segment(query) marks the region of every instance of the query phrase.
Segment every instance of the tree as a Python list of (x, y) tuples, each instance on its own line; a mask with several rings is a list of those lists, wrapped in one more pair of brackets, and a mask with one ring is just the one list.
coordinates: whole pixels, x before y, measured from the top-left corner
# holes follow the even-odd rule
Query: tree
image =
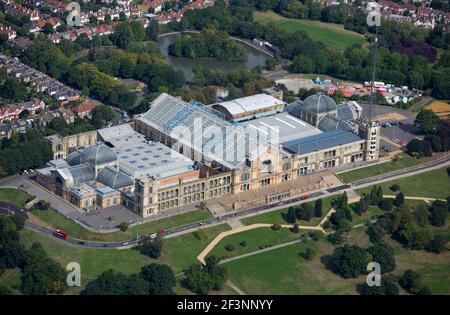
[(152, 264), (142, 267), (140, 274), (141, 278), (149, 283), (149, 295), (174, 295), (173, 289), (176, 284), (176, 279), (174, 274), (172, 268), (166, 265), (152, 263)]
[(385, 198), (385, 200), (384, 198), (380, 204), (380, 208), (385, 211), (391, 211), (393, 208), (393, 204), (391, 200), (392, 199), (389, 199)]
[(395, 206), (399, 207), (404, 204), (405, 198), (404, 194), (402, 192), (398, 192), (400, 193), (397, 193), (393, 203), (394, 203)]
[(423, 155), (423, 142), (417, 139), (412, 139), (407, 145), (407, 152), (412, 155), (416, 155), (419, 157)]
[(99, 275), (96, 279), (92, 281), (87, 284), (85, 289), (79, 294), (83, 295), (147, 295), (149, 292), (149, 283), (136, 274), (127, 276), (120, 272), (116, 272), (110, 269), (106, 271)]
[(124, 49), (128, 46), (133, 39), (134, 37), (132, 29), (129, 23), (120, 23), (116, 28), (114, 32), (111, 36), (111, 39), (114, 44), (119, 47)]
[(417, 126), (424, 134), (429, 134), (434, 132), (439, 122), (439, 118), (432, 110), (426, 109), (422, 109), (417, 115), (413, 125)]
[(331, 266), (333, 270), (339, 274), (344, 278), (354, 278), (358, 276), (366, 273), (366, 267), (370, 260), (369, 256), (365, 249), (355, 245), (347, 245), (346, 245), (335, 248), (330, 258)]
[(42, 247), (33, 245), (31, 249), (26, 252), (22, 266), (21, 288), (20, 288), (23, 293), (31, 295), (40, 295), (52, 293), (55, 294), (62, 294), (66, 288), (66, 273), (59, 263), (48, 257)]
[(425, 250), (438, 254), (445, 250), (446, 242), (447, 244), (447, 238), (443, 235), (438, 235), (435, 235), (428, 244)]
[(130, 22), (130, 26), (133, 34), (133, 40), (139, 42), (143, 41), (145, 40), (147, 36), (146, 31), (142, 23), (138, 21), (134, 20)]
[(295, 223), (296, 221), (296, 211), (294, 207), (290, 206), (288, 209), (286, 216), (286, 222), (289, 223)]
[(399, 293), (399, 287), (396, 280), (395, 276), (389, 275), (382, 277), (380, 286), (369, 286), (365, 283), (357, 285), (357, 290), (359, 294), (364, 295), (398, 295)]
[(53, 26), (51, 24), (47, 23), (46, 23), (42, 30), (43, 32), (44, 33), (48, 35), (49, 34), (53, 33), (54, 31)]
[(420, 204), (420, 205), (417, 206), (414, 211), (414, 218), (416, 222), (420, 227), (424, 227), (428, 225), (429, 221), (429, 218), (430, 214), (425, 205)]
[(89, 24), (92, 26), (96, 26), (98, 23), (98, 18), (95, 16), (90, 16), (89, 19)]
[(310, 261), (311, 260), (315, 257), (316, 253), (314, 250), (314, 249), (308, 247), (303, 254), (303, 256), (306, 260)]
[(21, 82), (20, 82), (13, 78), (7, 78), (3, 84), (0, 88), (0, 93), (2, 97), (13, 101), (19, 102), (25, 100), (27, 92), (27, 88), (26, 85)]
[(395, 260), (394, 251), (390, 246), (384, 243), (378, 243), (370, 247), (367, 250), (372, 257), (372, 260), (380, 264), (382, 274), (383, 273), (388, 273), (394, 270), (396, 266)]
[(369, 236), (370, 241), (373, 243), (377, 243), (381, 241), (385, 233), (383, 229), (380, 224), (376, 223), (371, 225), (370, 225), (368, 229), (367, 228), (367, 233)]
[(299, 233), (300, 229), (299, 230), (299, 225), (296, 223), (295, 223), (292, 228), (293, 229), (291, 229), (293, 233)]
[(143, 244), (140, 248), (140, 252), (143, 254), (155, 259), (160, 257), (161, 255), (162, 247), (163, 241), (162, 243), (162, 238), (158, 235), (155, 239), (151, 240), (145, 240)]
[(396, 184), (392, 184), (389, 188), (390, 190), (396, 193), (396, 192), (400, 191), (400, 185)]
[(445, 223), (448, 213), (448, 207), (446, 202), (445, 201), (435, 200), (432, 205), (432, 206), (430, 210), (430, 222), (432, 225), (440, 227), (445, 225)]
[(101, 104), (100, 104), (93, 109), (91, 113), (92, 117), (92, 122), (95, 128), (98, 129), (102, 128), (108, 124), (110, 122), (111, 122), (115, 115), (111, 108), (111, 107)]
[(188, 272), (186, 279), (186, 285), (195, 293), (203, 295), (207, 295), (213, 286), (213, 282), (209, 273), (204, 270), (204, 269), (196, 267), (192, 267)]
[(127, 222), (123, 222), (119, 225), (119, 229), (123, 232), (127, 231), (128, 227), (128, 223)]
[(318, 218), (322, 217), (323, 213), (322, 215), (322, 203), (323, 205), (322, 199), (317, 199), (319, 200), (316, 200), (314, 207), (314, 216), (316, 217), (320, 217)]
[(343, 244), (345, 240), (344, 233), (340, 231), (336, 231), (335, 233), (330, 233), (332, 234), (327, 235), (327, 240), (332, 244), (336, 246), (339, 245)]
[(301, 220), (305, 220), (308, 221), (312, 218), (314, 214), (314, 210), (312, 206), (308, 203), (304, 203), (298, 208), (296, 213), (297, 219)]
[(156, 20), (152, 20), (149, 24), (146, 30), (146, 34), (148, 39), (152, 41), (156, 41), (158, 35), (159, 29), (159, 24)]
[(410, 292), (414, 294), (417, 294), (423, 286), (422, 283), (422, 278), (420, 274), (410, 269), (407, 269), (399, 279), (398, 282), (401, 287)]

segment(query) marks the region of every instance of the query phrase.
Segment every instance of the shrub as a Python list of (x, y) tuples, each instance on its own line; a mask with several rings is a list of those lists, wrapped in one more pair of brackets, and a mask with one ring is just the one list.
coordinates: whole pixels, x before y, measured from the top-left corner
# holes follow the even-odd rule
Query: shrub
[(226, 250), (230, 252), (233, 252), (235, 250), (235, 246), (232, 244), (227, 244), (225, 247)]
[(393, 204), (391, 200), (386, 198), (382, 200), (380, 204), (380, 207), (382, 210), (387, 212), (392, 210), (393, 206)]
[(400, 190), (400, 186), (398, 184), (394, 184), (389, 187), (391, 191), (396, 192), (398, 192)]
[(155, 238), (157, 239), (151, 240), (146, 240), (140, 248), (140, 253), (154, 259), (161, 257), (162, 245), (162, 239), (159, 237)]
[(299, 233), (300, 229), (299, 231), (299, 226), (298, 224), (294, 224), (292, 228), (291, 229), (292, 232), (295, 233)]
[(281, 229), (281, 225), (279, 224), (273, 224), (271, 228), (274, 230), (280, 230)]
[(246, 247), (247, 246), (247, 242), (244, 240), (245, 241), (241, 241), (240, 244), (241, 247)]
[(443, 235), (435, 235), (428, 244), (426, 248), (427, 251), (432, 252), (438, 254), (445, 250), (445, 246), (447, 242), (447, 240), (445, 236)]
[(123, 222), (118, 226), (119, 228), (122, 232), (126, 232), (128, 230), (129, 224), (127, 222)]
[(306, 260), (311, 260), (315, 257), (316, 253), (313, 248), (307, 248), (304, 253), (303, 256)]

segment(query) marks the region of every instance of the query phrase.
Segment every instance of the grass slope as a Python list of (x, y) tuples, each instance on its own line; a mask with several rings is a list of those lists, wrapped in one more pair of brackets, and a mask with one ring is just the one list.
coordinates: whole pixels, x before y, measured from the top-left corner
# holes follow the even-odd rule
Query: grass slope
[(306, 32), (312, 39), (323, 42), (328, 47), (338, 50), (343, 50), (356, 44), (364, 44), (366, 41), (363, 35), (347, 30), (341, 25), (310, 20), (287, 19), (281, 16), (272, 11), (264, 12), (260, 12), (256, 11), (254, 14), (254, 20), (264, 25), (272, 22), (276, 23), (277, 27), (288, 32), (293, 32), (301, 30)]
[(210, 217), (210, 213), (205, 210), (196, 210), (186, 213), (155, 221), (150, 222), (129, 228), (126, 232), (102, 233), (94, 233), (87, 230), (70, 220), (53, 209), (42, 211), (33, 208), (32, 212), (36, 217), (52, 226), (56, 229), (62, 229), (68, 232), (71, 237), (85, 240), (108, 241), (122, 241), (129, 240), (137, 235), (142, 236), (155, 232), (161, 229), (165, 229), (203, 220)]
[(26, 204), (26, 200), (31, 196), (25, 192), (24, 191), (13, 188), (0, 188), (0, 199), (1, 201), (5, 201), (11, 203), (20, 207), (24, 207)]
[[(393, 194), (389, 188), (393, 183), (400, 185), (401, 191), (407, 196), (414, 196), (446, 199), (450, 194), (450, 176), (447, 175), (446, 167), (404, 178), (382, 183), (381, 186), (385, 194)], [(370, 186), (357, 191), (360, 193), (369, 193), (372, 187)]]
[(409, 167), (429, 162), (434, 158), (422, 158), (420, 159), (414, 158), (407, 154), (401, 153), (397, 160), (378, 164), (342, 173), (337, 174), (338, 178), (339, 178), (345, 183), (353, 182), (358, 180), (375, 176)]

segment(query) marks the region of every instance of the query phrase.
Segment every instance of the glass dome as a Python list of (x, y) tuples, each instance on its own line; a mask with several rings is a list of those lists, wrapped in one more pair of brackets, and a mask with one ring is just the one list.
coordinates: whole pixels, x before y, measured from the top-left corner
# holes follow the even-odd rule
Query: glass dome
[(82, 153), (82, 158), (83, 162), (87, 162), (93, 165), (103, 164), (113, 162), (117, 160), (117, 155), (112, 149), (107, 146), (103, 144), (98, 144), (86, 147)]

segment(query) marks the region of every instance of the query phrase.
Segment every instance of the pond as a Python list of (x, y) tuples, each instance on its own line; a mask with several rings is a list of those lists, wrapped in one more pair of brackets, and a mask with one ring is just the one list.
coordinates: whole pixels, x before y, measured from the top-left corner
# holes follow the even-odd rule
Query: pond
[(173, 41), (182, 34), (169, 34), (171, 35), (164, 36), (157, 39), (157, 42), (162, 52), (171, 66), (176, 69), (183, 70), (189, 81), (194, 77), (193, 70), (195, 66), (200, 65), (208, 69), (216, 69), (224, 72), (228, 72), (238, 70), (244, 67), (248, 69), (251, 69), (257, 66), (264, 66), (268, 56), (262, 52), (243, 44), (242, 45), (248, 50), (248, 60), (243, 62), (221, 61), (212, 59), (198, 58), (195, 59), (169, 56), (168, 52), (168, 48)]

